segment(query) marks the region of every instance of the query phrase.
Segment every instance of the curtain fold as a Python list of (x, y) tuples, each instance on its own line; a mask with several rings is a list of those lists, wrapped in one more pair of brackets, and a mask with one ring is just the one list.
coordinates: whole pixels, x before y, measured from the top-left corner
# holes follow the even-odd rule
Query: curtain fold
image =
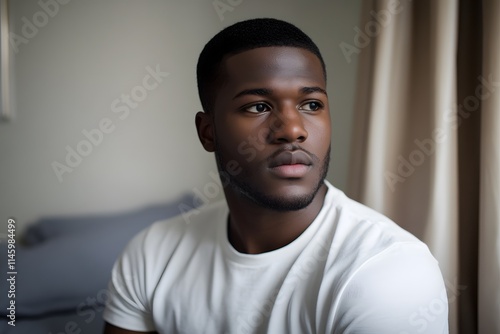
[(425, 242), (438, 260), (446, 282), (450, 314), (450, 333), (500, 333), (500, 156), (498, 152), (500, 140), (500, 66), (500, 42), (498, 36), (500, 29), (500, 2), (493, 0), (486, 1), (460, 0), (421, 1), (376, 0), (363, 2), (359, 41), (358, 98), (355, 107), (350, 174), (347, 192), (350, 196), (387, 215)]
[(479, 333), (500, 333), (500, 154), (499, 150), (500, 146), (500, 49), (499, 33), (500, 29), (500, 2), (496, 0), (484, 0), (483, 5), (484, 30), (483, 41), (483, 76), (487, 80), (482, 89), (484, 96), (482, 107), (481, 137), (480, 200), (479, 247), (479, 272), (478, 295)]

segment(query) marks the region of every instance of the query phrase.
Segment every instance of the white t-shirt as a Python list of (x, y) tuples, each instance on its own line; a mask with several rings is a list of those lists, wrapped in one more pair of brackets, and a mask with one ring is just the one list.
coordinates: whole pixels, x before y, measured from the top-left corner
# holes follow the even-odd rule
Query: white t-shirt
[(135, 237), (130, 243), (114, 267), (110, 284), (110, 295), (103, 319), (116, 326), (135, 331), (156, 331), (160, 333), (269, 333), (273, 334), (288, 333), (368, 333), (373, 334), (448, 333), (448, 303), (444, 282), (438, 265), (425, 244), (382, 215), (346, 197), (342, 192), (326, 182), (328, 188), (323, 207), (311, 225), (293, 242), (277, 250), (254, 255), (240, 253), (233, 248), (227, 237), (228, 208), (225, 201), (201, 208), (186, 219), (181, 216), (156, 223)]

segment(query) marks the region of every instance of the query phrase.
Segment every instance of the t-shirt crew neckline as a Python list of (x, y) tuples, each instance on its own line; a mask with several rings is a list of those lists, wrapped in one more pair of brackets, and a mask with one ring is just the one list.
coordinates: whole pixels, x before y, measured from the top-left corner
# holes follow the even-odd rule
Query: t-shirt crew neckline
[[(218, 235), (219, 243), (222, 247), (227, 259), (238, 264), (246, 266), (263, 266), (271, 264), (275, 264), (290, 258), (296, 257), (307, 245), (311, 241), (325, 219), (324, 218), (328, 211), (332, 209), (329, 205), (325, 205), (325, 203), (337, 203), (341, 192), (333, 187), (326, 179), (325, 183), (328, 189), (324, 199), (323, 205), (320, 211), (316, 217), (303, 233), (290, 243), (276, 250), (258, 254), (248, 254), (237, 251), (229, 242), (228, 235), (229, 210), (227, 206), (221, 213), (221, 217), (218, 217), (218, 221), (221, 222), (218, 226)], [(329, 217), (329, 219), (334, 219), (334, 217)]]

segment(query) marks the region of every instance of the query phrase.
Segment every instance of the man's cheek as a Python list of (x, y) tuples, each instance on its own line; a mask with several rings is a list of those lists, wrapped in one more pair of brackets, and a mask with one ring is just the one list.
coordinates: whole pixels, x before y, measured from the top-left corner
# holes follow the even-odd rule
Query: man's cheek
[[(248, 142), (244, 141), (238, 145), (238, 149), (237, 150), (241, 157), (245, 159), (247, 162), (251, 162), (255, 159), (257, 154), (257, 150), (251, 145)], [(241, 159), (236, 159), (239, 160)]]

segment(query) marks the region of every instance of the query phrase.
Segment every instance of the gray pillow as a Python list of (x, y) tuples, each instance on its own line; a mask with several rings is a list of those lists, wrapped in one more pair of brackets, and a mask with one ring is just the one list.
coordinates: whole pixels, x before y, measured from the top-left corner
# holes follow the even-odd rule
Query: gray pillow
[(105, 226), (111, 226), (122, 227), (125, 225), (132, 225), (136, 226), (141, 225), (146, 226), (152, 222), (176, 215), (191, 208), (195, 208), (201, 204), (193, 195), (188, 194), (171, 203), (160, 205), (151, 206), (143, 209), (124, 213), (95, 215), (47, 217), (42, 218), (37, 222), (28, 227), (24, 233), (22, 239), (22, 243), (28, 246), (32, 246), (58, 236), (73, 234), (77, 234), (91, 230), (95, 230)]

